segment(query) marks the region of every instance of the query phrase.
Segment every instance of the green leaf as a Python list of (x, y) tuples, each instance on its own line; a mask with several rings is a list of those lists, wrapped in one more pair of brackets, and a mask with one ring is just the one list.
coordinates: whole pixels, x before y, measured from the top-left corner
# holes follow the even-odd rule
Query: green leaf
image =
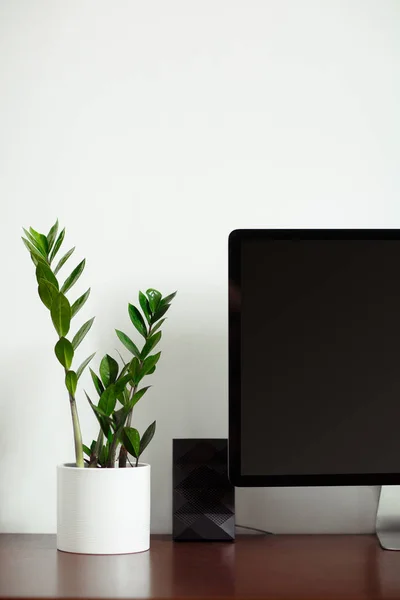
[(57, 279), (48, 265), (41, 262), (39, 262), (36, 268), (36, 277), (39, 284), (39, 279), (43, 279), (50, 282), (57, 290), (59, 289), (59, 285)]
[(165, 305), (168, 304), (170, 304), (175, 297), (177, 293), (176, 290), (175, 292), (161, 299), (160, 304), (160, 308)]
[(101, 379), (105, 387), (106, 387), (115, 382), (117, 378), (118, 374), (118, 368), (119, 370), (118, 364), (112, 357), (106, 354), (102, 360), (100, 366), (99, 370)]
[(77, 371), (76, 370), (78, 381), (80, 377), (85, 369), (94, 357), (96, 353), (93, 353), (93, 354), (86, 358), (78, 368)]
[(140, 334), (145, 337), (147, 336), (147, 328), (143, 318), (137, 307), (131, 304), (128, 305), (128, 310), (131, 321)]
[(154, 289), (150, 288), (146, 292), (149, 302), (151, 313), (155, 313), (161, 300), (162, 296), (162, 294), (158, 291)]
[(124, 427), (122, 433), (122, 441), (124, 446), (128, 452), (136, 458), (138, 457), (140, 450), (140, 437), (139, 433), (136, 428), (128, 427)]
[(90, 371), (93, 383), (97, 392), (100, 397), (103, 392), (104, 392), (104, 387), (100, 379), (92, 369), (90, 367)]
[(166, 318), (162, 318), (153, 328), (152, 326), (152, 333), (154, 334), (162, 325), (165, 322)]
[(153, 316), (151, 320), (151, 325), (153, 325), (155, 323), (164, 316), (164, 315), (168, 310), (170, 306), (171, 305), (167, 304), (157, 310), (157, 311)]
[[(90, 447), (89, 449), (85, 444), (82, 444), (82, 447), (84, 452), (87, 456), (91, 457), (91, 453), (92, 454)], [(93, 446), (93, 441), (92, 444)]]
[(49, 260), (50, 262), (51, 263), (60, 248), (65, 236), (65, 227), (60, 233), (50, 254)]
[(142, 454), (153, 438), (155, 433), (156, 427), (156, 421), (154, 421), (147, 429), (143, 435), (140, 442), (140, 454)]
[(61, 289), (61, 292), (65, 294), (76, 282), (79, 278), (83, 271), (85, 266), (85, 260), (84, 258), (72, 272), (68, 278), (65, 281)]
[(89, 403), (92, 407), (95, 406), (93, 402), (91, 400), (86, 391), (85, 389), (84, 392)]
[(151, 315), (150, 306), (149, 302), (147, 298), (143, 292), (139, 291), (139, 301), (140, 305), (148, 323), (150, 323), (150, 319)]
[(116, 405), (117, 397), (115, 386), (114, 384), (110, 384), (101, 395), (98, 405), (98, 408), (102, 410), (107, 416), (110, 416), (114, 410)]
[[(129, 372), (129, 363), (126, 363), (122, 369), (117, 379), (115, 384), (117, 389), (117, 398), (121, 404), (126, 404), (126, 396), (125, 392), (127, 391), (126, 388), (127, 383), (131, 382), (132, 378)], [(121, 384), (120, 382), (124, 382)], [(129, 393), (128, 398), (129, 400)]]
[(155, 365), (148, 371), (147, 375), (153, 374), (154, 373), (156, 369), (156, 365)]
[(129, 404), (129, 413), (131, 409), (132, 410), (137, 403), (143, 396), (151, 386), (147, 386), (136, 392), (132, 398)]
[(129, 368), (129, 363), (124, 363), (124, 366), (120, 372), (117, 381), (118, 381), (128, 372)]
[(77, 384), (77, 374), (73, 371), (69, 371), (66, 373), (65, 382), (66, 386), (70, 394), (74, 397), (75, 395)]
[[(116, 351), (118, 354), (122, 363), (123, 363), (125, 367), (127, 364), (121, 354), (117, 348)], [(120, 375), (121, 377), (121, 372)]]
[(127, 386), (127, 384), (131, 382), (131, 378), (130, 374), (126, 376), (124, 376), (121, 380), (117, 380), (115, 384), (117, 401), (119, 401), (124, 407), (128, 401), (129, 403), (129, 392)]
[(85, 394), (88, 401), (94, 413), (105, 436), (107, 437), (110, 432), (110, 427), (108, 418), (91, 400), (86, 391), (85, 390)]
[(39, 279), (38, 291), (39, 295), (44, 305), (50, 310), (54, 299), (58, 295), (58, 291), (56, 287), (48, 281), (43, 279)]
[(48, 251), (48, 244), (47, 237), (43, 234), (40, 233), (36, 231), (32, 228), (30, 226), (29, 231), (32, 237), (35, 239), (37, 248), (40, 248), (44, 255), (47, 257)]
[(73, 338), (72, 341), (72, 345), (75, 351), (80, 344), (91, 328), (95, 318), (94, 316), (93, 318), (84, 323)]
[[(101, 408), (97, 406), (92, 403), (91, 405), (95, 413), (99, 416), (105, 418), (103, 419), (107, 419), (109, 418), (108, 416)], [(107, 432), (109, 432), (109, 429), (107, 429)], [(103, 431), (104, 433), (106, 432), (104, 431)]]
[(140, 365), (139, 361), (137, 357), (136, 357), (134, 358), (133, 358), (129, 365), (129, 371), (131, 375), (133, 381), (135, 385), (140, 382)]
[(46, 262), (47, 264), (47, 254), (43, 248), (43, 245), (40, 239), (39, 242), (31, 233), (24, 228), (23, 229), (23, 230), (29, 243), (42, 255)]
[(54, 273), (57, 274), (68, 259), (73, 253), (75, 249), (75, 247), (73, 247), (61, 258), (54, 270)]
[(157, 354), (147, 357), (143, 362), (143, 363), (142, 367), (140, 371), (139, 382), (145, 375), (149, 374), (149, 371), (153, 368), (160, 358), (161, 352), (158, 352)]
[[(100, 427), (103, 433), (106, 437), (110, 435), (111, 433), (111, 429), (110, 425), (105, 417), (99, 416), (101, 415), (96, 414), (96, 410), (95, 413), (98, 420)], [(92, 407), (96, 409), (98, 407)]]
[(86, 292), (75, 301), (71, 307), (71, 314), (73, 318), (82, 307), (84, 305), (90, 294), (91, 289), (89, 288)]
[(67, 335), (70, 327), (71, 315), (71, 308), (67, 298), (62, 294), (64, 293), (59, 292), (53, 301), (51, 308), (51, 317), (55, 328), (59, 336), (63, 337)]
[(113, 419), (117, 430), (124, 423), (128, 415), (128, 411), (123, 407), (113, 413)]
[(141, 359), (144, 360), (150, 353), (153, 349), (159, 342), (163, 333), (159, 332), (150, 337), (146, 342), (142, 350), (141, 355)]
[(64, 337), (61, 337), (57, 342), (54, 349), (57, 357), (62, 366), (68, 370), (71, 366), (74, 354), (74, 350), (72, 345), (70, 341)]
[(118, 337), (125, 347), (135, 356), (139, 358), (140, 358), (140, 351), (130, 338), (120, 330), (115, 330)]
[(51, 251), (55, 242), (58, 230), (59, 224), (57, 219), (53, 226), (51, 228), (47, 235), (48, 249), (48, 251)]
[[(112, 417), (109, 417), (110, 421), (110, 431), (114, 432), (114, 436), (115, 435), (117, 434), (118, 425), (116, 423), (115, 416), (114, 418), (115, 412), (115, 410), (112, 415)], [(117, 437), (119, 437), (119, 433), (118, 433)]]
[(21, 237), (22, 240), (24, 244), (30, 253), (33, 260), (34, 258), (38, 261), (46, 264), (46, 257), (29, 241), (23, 237)]
[(40, 252), (45, 256), (45, 252), (44, 254), (42, 250), (41, 244), (37, 242), (37, 241), (31, 234), (28, 230), (23, 227), (23, 230), (27, 240)]
[(108, 460), (109, 450), (109, 444), (105, 445), (103, 445), (100, 451), (99, 462), (100, 465), (104, 468), (105, 468)]
[(119, 396), (119, 401), (125, 406), (129, 401), (129, 393), (127, 388), (125, 386), (125, 388), (122, 395)]
[(131, 376), (132, 375), (128, 374), (117, 380), (114, 385), (115, 385), (116, 396), (118, 397), (121, 393), (122, 394), (126, 386), (131, 380)]

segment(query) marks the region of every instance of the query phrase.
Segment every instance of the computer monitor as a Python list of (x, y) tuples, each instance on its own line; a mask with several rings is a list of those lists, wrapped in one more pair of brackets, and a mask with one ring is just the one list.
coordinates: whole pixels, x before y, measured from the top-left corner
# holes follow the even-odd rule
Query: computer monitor
[(399, 485), (400, 481), (400, 232), (396, 230), (307, 230), (270, 229), (266, 230), (237, 230), (231, 233), (229, 243), (229, 467), (231, 481), (238, 486)]

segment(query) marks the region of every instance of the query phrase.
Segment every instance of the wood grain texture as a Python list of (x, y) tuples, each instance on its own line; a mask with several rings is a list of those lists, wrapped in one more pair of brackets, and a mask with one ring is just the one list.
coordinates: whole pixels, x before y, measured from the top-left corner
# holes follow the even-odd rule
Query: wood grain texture
[(113, 556), (77, 555), (59, 552), (55, 548), (55, 535), (23, 535), (1, 534), (0, 539), (0, 598), (192, 598), (258, 598), (282, 600), (329, 600), (400, 599), (400, 552), (386, 552), (381, 550), (375, 536), (270, 536), (238, 536), (236, 543), (173, 543), (168, 536), (153, 536), (150, 551), (142, 554)]

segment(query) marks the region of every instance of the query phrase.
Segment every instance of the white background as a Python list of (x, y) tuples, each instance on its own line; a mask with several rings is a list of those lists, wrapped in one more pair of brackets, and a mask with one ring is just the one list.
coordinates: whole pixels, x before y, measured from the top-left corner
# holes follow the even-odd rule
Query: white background
[[(171, 530), (171, 438), (227, 436), (227, 235), (236, 227), (400, 227), (399, 124), (400, 2), (394, 0), (78, 0), (0, 0), (0, 177), (1, 219), (0, 470), (0, 532), (53, 532), (55, 528), (55, 464), (73, 459), (72, 432), (61, 370), (51, 350), (56, 338), (46, 310), (37, 297), (33, 266), (20, 240), (21, 225), (47, 231), (57, 216), (67, 228), (66, 248), (78, 246), (69, 268), (86, 256), (88, 267), (70, 298), (90, 285), (93, 293), (77, 322), (96, 314), (95, 325), (78, 351), (81, 360), (97, 348), (98, 357), (120, 345), (112, 331), (116, 327), (133, 334), (126, 311), (128, 301), (135, 302), (138, 290), (153, 286), (165, 293), (180, 290), (164, 328), (163, 355), (151, 389), (136, 411), (136, 423), (141, 431), (156, 417), (158, 432), (145, 457), (153, 466), (152, 531), (166, 532)], [(373, 531), (378, 488), (238, 490), (238, 522), (282, 532)], [(86, 443), (97, 433), (96, 423), (80, 391), (79, 408)], [(129, 498), (116, 498), (112, 510), (129, 509)], [(83, 377), (84, 386), (92, 391), (90, 376)]]

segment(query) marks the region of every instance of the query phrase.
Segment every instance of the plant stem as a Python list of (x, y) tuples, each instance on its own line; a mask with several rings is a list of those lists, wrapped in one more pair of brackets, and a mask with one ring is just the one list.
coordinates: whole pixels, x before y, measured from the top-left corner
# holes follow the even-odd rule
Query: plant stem
[(121, 446), (119, 458), (119, 468), (126, 468), (127, 458), (127, 452), (123, 445)]
[(119, 468), (125, 468), (127, 459), (129, 460), (127, 456), (127, 451), (126, 449), (122, 444), (120, 448), (119, 459)]
[(70, 394), (69, 396), (71, 413), (73, 426), (74, 438), (75, 447), (76, 465), (79, 468), (84, 468), (84, 462), (82, 440), (82, 436), (81, 431), (75, 398)]
[(96, 444), (95, 449), (96, 456), (99, 457), (100, 453), (103, 443), (103, 432), (101, 428), (100, 428)]
[[(80, 468), (84, 468), (83, 444), (81, 431), (76, 402), (75, 397), (69, 393), (70, 408), (71, 412), (73, 427), (74, 442), (75, 448), (76, 466)], [(64, 368), (65, 374), (68, 372), (66, 368)]]
[(110, 445), (108, 458), (106, 466), (108, 468), (113, 468), (115, 467), (116, 457), (116, 453), (118, 446), (120, 437), (123, 429), (124, 423), (121, 423), (118, 428), (118, 429), (115, 430), (112, 443)]
[(100, 427), (100, 429), (97, 440), (91, 460), (89, 466), (91, 468), (97, 468), (98, 466), (98, 461), (103, 443), (103, 433), (101, 429)]
[[(127, 453), (126, 449), (122, 446), (121, 447), (119, 458), (119, 468), (126, 468), (127, 458)], [(133, 408), (129, 413), (126, 420), (125, 426), (130, 427), (131, 425), (132, 420)], [(134, 385), (132, 389), (129, 400), (131, 400), (136, 392), (137, 390), (138, 385)]]
[[(76, 402), (75, 398), (69, 391), (69, 397), (71, 414), (73, 426), (73, 430), (75, 450), (76, 467), (80, 468), (84, 468), (85, 462), (83, 452), (83, 447), (82, 436), (78, 414)], [(54, 277), (57, 279), (55, 274), (51, 267), (50, 253), (47, 251), (45, 251), (45, 261)], [(65, 375), (68, 373), (68, 369), (64, 367)], [(58, 220), (57, 222), (57, 230), (58, 228)], [(55, 238), (52, 242), (55, 243)], [(59, 340), (61, 337), (59, 335)]]
[[(131, 426), (133, 411), (133, 409), (132, 408), (127, 417), (126, 424), (127, 428)], [(137, 384), (133, 386), (129, 400), (132, 400), (133, 397), (137, 391), (138, 385), (139, 384)]]
[[(133, 408), (129, 414), (126, 421), (126, 424), (129, 428), (131, 425), (133, 412)], [(137, 391), (138, 385), (137, 383), (132, 389), (130, 399), (131, 400)], [(151, 334), (152, 325), (150, 325), (149, 328), (146, 338), (146, 341), (150, 338)], [(140, 368), (141, 367), (143, 366), (143, 361), (139, 361)]]
[(109, 453), (108, 457), (107, 464), (106, 463), (107, 468), (113, 468), (115, 467), (116, 455), (117, 447), (119, 442), (118, 440), (118, 436), (114, 433), (114, 437), (109, 449)]
[[(124, 446), (121, 446), (119, 457), (119, 468), (126, 468), (127, 458), (129, 461), (127, 454), (128, 454)], [(133, 408), (129, 413), (127, 417), (125, 425), (128, 427), (131, 427), (133, 412)], [(131, 400), (137, 391), (138, 385), (139, 384), (135, 384), (132, 388), (129, 400)], [(146, 338), (146, 342), (150, 338), (151, 334), (152, 325), (150, 325)], [(143, 361), (139, 361), (140, 368), (143, 364)], [(136, 462), (136, 467), (137, 467), (139, 459), (137, 457)]]

